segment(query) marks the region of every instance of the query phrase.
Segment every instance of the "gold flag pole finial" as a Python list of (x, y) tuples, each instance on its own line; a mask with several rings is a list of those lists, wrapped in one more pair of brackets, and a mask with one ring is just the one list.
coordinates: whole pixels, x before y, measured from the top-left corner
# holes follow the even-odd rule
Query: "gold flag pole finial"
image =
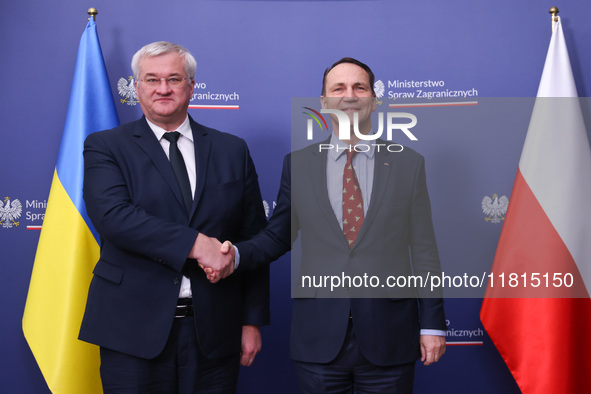
[(550, 15), (551, 13), (552, 28), (552, 32), (554, 32), (554, 22), (558, 22), (558, 18), (557, 14), (559, 13), (559, 9), (556, 7), (551, 7), (549, 11)]
[(88, 9), (87, 13), (90, 15), (89, 19), (90, 21), (90, 18), (94, 17), (96, 21), (96, 16), (98, 13), (97, 9), (93, 7), (92, 7)]

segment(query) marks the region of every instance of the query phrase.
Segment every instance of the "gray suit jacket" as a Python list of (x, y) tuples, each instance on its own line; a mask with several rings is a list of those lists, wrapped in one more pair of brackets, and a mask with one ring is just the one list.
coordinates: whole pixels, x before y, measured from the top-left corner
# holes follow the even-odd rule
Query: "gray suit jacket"
[[(256, 267), (276, 259), (288, 250), (299, 233), (301, 237), (302, 252), (301, 275), (380, 275), (381, 284), (385, 284), (385, 275), (438, 275), (441, 271), (433, 227), (423, 157), (408, 147), (397, 153), (376, 150), (373, 188), (368, 212), (353, 248), (349, 248), (329, 201), (326, 183), (326, 151), (320, 153), (317, 144), (285, 156), (277, 206), (265, 230), (249, 241), (236, 244), (242, 256), (239, 271)], [(414, 361), (420, 356), (419, 329), (446, 329), (442, 298), (421, 289), (412, 289), (401, 293), (382, 285), (378, 288), (342, 288), (335, 292), (327, 288), (305, 288), (295, 292), (293, 307), (291, 338), (291, 358), (300, 361), (326, 363), (334, 359), (342, 347), (350, 315), (362, 352), (369, 361), (377, 365), (395, 365)], [(297, 287), (301, 278), (294, 278)]]

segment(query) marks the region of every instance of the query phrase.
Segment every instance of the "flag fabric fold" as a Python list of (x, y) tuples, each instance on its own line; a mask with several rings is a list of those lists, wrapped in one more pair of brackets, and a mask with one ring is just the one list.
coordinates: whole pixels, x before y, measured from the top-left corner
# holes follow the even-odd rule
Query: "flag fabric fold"
[(78, 333), (84, 310), (93, 268), (99, 257), (99, 244), (98, 237), (87, 215), (82, 196), (83, 172), (83, 144), (86, 137), (92, 132), (116, 127), (119, 122), (97, 33), (96, 23), (91, 16), (80, 40), (69, 103), (57, 163), (54, 173), (45, 216), (35, 258), (23, 319), (23, 332), (50, 390), (54, 393), (102, 393), (99, 372), (100, 357), (98, 347), (78, 340)]
[[(585, 353), (591, 346), (591, 301), (589, 297), (591, 285), (591, 205), (588, 201), (591, 190), (591, 152), (560, 20), (553, 22), (553, 32), (505, 220), (497, 248), (492, 270), (494, 277), (504, 272), (506, 279), (510, 273), (526, 274), (526, 280), (521, 279), (517, 290), (509, 291), (489, 282), (480, 313), (482, 323), (523, 393), (585, 393), (591, 386), (591, 360)], [(538, 283), (531, 275), (536, 273), (541, 282), (539, 287), (530, 292), (524, 286)]]

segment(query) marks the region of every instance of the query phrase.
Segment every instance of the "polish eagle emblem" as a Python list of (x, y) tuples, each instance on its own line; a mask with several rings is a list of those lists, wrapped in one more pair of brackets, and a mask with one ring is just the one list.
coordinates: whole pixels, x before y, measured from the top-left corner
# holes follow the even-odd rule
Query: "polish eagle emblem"
[(374, 91), (378, 99), (383, 97), (385, 92), (385, 86), (383, 82), (384, 81), (378, 80), (374, 83)]
[(13, 199), (11, 203), (10, 197), (5, 197), (4, 202), (0, 199), (0, 223), (3, 228), (12, 228), (14, 224), (14, 226), (18, 226), (21, 222), (15, 222), (16, 219), (20, 218), (22, 211), (22, 203), (17, 199)]
[(118, 94), (124, 98), (120, 99), (121, 103), (125, 103), (132, 106), (138, 103), (136, 91), (134, 85), (134, 80), (133, 76), (130, 76), (126, 79), (121, 77), (117, 83)]
[[(265, 200), (263, 200), (263, 206), (265, 214), (265, 215), (268, 219), (271, 212), (271, 207), (269, 203)], [(272, 206), (273, 210), (276, 206), (277, 204), (274, 200), (272, 203)]]
[(481, 202), (483, 213), (488, 216), (485, 218), (485, 222), (498, 223), (505, 219), (505, 215), (507, 211), (509, 200), (505, 195), (499, 197), (498, 194), (493, 194), (492, 198), (486, 195)]

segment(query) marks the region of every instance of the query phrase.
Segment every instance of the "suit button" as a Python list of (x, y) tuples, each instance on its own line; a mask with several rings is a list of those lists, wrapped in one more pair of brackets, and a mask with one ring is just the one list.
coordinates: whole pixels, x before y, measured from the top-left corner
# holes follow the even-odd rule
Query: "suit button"
[(177, 277), (175, 277), (173, 281), (173, 282), (175, 285), (179, 284), (179, 278)]

